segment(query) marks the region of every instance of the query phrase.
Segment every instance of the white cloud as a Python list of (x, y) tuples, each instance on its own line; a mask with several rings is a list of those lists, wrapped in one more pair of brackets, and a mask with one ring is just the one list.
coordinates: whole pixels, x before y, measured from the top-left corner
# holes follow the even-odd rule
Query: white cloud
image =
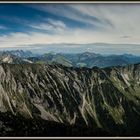
[[(49, 12), (62, 17), (65, 17), (92, 25), (98, 27), (98, 30), (101, 30), (107, 34), (121, 36), (132, 36), (137, 39), (140, 34), (140, 9), (140, 4), (65, 4), (61, 5), (53, 4), (48, 4), (44, 5), (37, 5), (33, 7), (43, 11)], [(109, 39), (112, 40), (112, 39), (113, 38)]]
[(57, 34), (62, 32), (63, 31), (67, 29), (66, 25), (64, 24), (65, 23), (59, 20), (47, 19), (46, 22), (35, 24), (30, 24), (29, 26), (33, 28), (45, 31), (50, 31), (52, 33), (57, 33)]
[[(41, 5), (31, 5), (31, 7), (36, 9), (39, 10), (46, 12), (49, 12), (55, 15), (59, 15), (58, 16), (67, 18), (77, 21), (90, 24), (94, 26), (105, 26), (99, 22), (101, 21), (97, 21), (96, 19), (91, 18), (86, 14), (80, 11), (77, 10), (79, 9), (75, 9), (75, 6), (77, 6), (80, 4), (71, 5), (73, 4), (48, 4), (44, 5), (40, 4)], [(88, 8), (87, 5), (86, 7)]]
[(140, 12), (140, 4), (92, 4), (86, 6), (81, 4), (77, 5), (74, 5), (74, 4), (70, 6), (74, 8), (74, 9), (80, 11), (78, 12), (83, 13), (87, 15), (88, 16), (95, 17), (99, 19), (102, 24), (106, 26), (107, 32), (108, 30), (110, 34), (127, 35), (132, 35), (130, 36), (139, 35), (140, 33)]
[(139, 43), (140, 38), (121, 38), (116, 35), (106, 34), (102, 32), (98, 32), (90, 30), (74, 29), (76, 30), (68, 30), (64, 31), (60, 34), (51, 34), (43, 33), (31, 32), (27, 34), (28, 33), (14, 33), (0, 37), (0, 41), (1, 43), (0, 47), (10, 47), (25, 46), (37, 44), (43, 44), (60, 43), (77, 43), (81, 44), (101, 42), (112, 43), (126, 43), (126, 42), (131, 44), (135, 39), (135, 43)]
[[(36, 7), (33, 7), (43, 11), (52, 13), (59, 16), (64, 17), (88, 24), (93, 25), (92, 27), (86, 28), (81, 28), (77, 26), (76, 28), (70, 28), (67, 24), (62, 21), (58, 19), (57, 20), (51, 19), (47, 19), (37, 24), (37, 23), (31, 24), (33, 23), (27, 24), (33, 28), (41, 30), (53, 32), (53, 34), (38, 32), (29, 31), (28, 33), (14, 33), (4, 36), (0, 36), (0, 40), (1, 44), (0, 47), (10, 47), (25, 46), (37, 44), (41, 44), (62, 43), (77, 43), (81, 44), (101, 42), (107, 43), (126, 44), (140, 44), (140, 8), (140, 4), (137, 5), (133, 4), (77, 4), (66, 4), (62, 5), (52, 4), (46, 4), (42, 5), (36, 5)], [(140, 49), (137, 50), (140, 51)]]

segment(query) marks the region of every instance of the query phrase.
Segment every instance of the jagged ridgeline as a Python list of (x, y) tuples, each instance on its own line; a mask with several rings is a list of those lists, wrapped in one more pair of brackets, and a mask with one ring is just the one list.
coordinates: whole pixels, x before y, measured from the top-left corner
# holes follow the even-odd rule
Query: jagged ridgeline
[(97, 67), (91, 68), (79, 68), (65, 67), (61, 65), (29, 64), (0, 64), (0, 135), (3, 136), (139, 136), (140, 134), (140, 64), (130, 65), (122, 67), (111, 67), (102, 69)]

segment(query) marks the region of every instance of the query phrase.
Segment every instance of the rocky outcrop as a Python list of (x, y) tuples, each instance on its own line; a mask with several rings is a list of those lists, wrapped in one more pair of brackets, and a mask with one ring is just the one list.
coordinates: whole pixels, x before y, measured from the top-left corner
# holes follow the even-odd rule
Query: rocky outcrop
[(87, 68), (71, 68), (65, 67), (61, 65), (52, 65), (30, 64), (0, 64), (0, 112), (4, 113), (9, 112), (16, 116), (20, 115), (28, 119), (39, 118), (49, 121), (57, 122), (62, 124), (84, 126), (91, 128), (102, 128), (109, 132), (116, 133), (117, 135), (125, 133), (139, 133), (140, 111), (140, 64), (130, 65), (123, 67), (111, 67), (102, 69), (95, 67), (91, 69)]

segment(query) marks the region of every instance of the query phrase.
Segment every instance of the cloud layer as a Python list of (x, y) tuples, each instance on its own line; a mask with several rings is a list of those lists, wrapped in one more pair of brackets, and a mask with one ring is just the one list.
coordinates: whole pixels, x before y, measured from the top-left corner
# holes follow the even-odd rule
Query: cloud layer
[(63, 43), (70, 43), (81, 44), (102, 42), (104, 43), (127, 44), (140, 44), (140, 4), (91, 4), (15, 4), (0, 4), (0, 19), (1, 17), (0, 26), (0, 36), (1, 48), (25, 46), (26, 47), (29, 45), (40, 44)]

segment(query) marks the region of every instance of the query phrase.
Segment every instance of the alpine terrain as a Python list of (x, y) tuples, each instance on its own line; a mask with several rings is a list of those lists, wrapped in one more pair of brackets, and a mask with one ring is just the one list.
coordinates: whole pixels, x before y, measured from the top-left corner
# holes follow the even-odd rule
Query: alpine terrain
[(2, 63), (0, 67), (0, 136), (139, 136), (140, 132), (140, 64), (133, 64), (125, 66), (118, 66), (103, 68), (94, 67), (92, 68), (80, 68), (68, 67), (58, 64), (32, 64), (26, 63), (14, 64)]

